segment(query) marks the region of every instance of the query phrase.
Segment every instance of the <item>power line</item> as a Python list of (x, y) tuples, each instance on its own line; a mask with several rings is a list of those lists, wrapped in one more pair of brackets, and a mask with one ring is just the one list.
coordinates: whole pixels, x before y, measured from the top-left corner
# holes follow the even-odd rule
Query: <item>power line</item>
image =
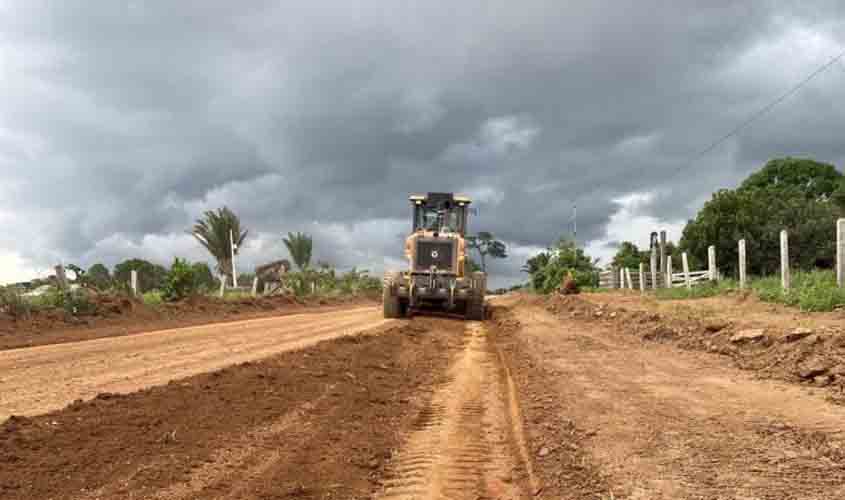
[(819, 68), (818, 68), (797, 84), (757, 111), (729, 132), (712, 143), (698, 153), (686, 164), (677, 170), (675, 173), (680, 172), (702, 157), (714, 150), (720, 145), (743, 130), (768, 113), (775, 107), (796, 93), (816, 77), (841, 61), (845, 55), (845, 49)]

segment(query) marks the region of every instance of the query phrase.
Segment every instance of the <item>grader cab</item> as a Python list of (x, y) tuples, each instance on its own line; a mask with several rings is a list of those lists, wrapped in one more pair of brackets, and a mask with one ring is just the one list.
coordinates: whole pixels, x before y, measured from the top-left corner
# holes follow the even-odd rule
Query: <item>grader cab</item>
[(398, 318), (407, 316), (413, 311), (436, 310), (460, 314), (467, 320), (483, 320), (485, 312), (486, 274), (479, 272), (467, 272), (467, 245), (465, 240), (470, 201), (469, 197), (447, 193), (412, 194), (409, 199), (413, 210), (412, 232), (405, 241), (405, 253), (409, 266), (407, 271), (386, 273), (384, 280), (383, 298), (385, 318)]

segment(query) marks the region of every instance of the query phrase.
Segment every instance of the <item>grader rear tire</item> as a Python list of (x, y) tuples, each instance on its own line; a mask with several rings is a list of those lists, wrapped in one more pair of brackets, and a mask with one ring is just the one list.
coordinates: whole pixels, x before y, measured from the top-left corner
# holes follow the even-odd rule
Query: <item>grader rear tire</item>
[(475, 321), (483, 321), (485, 318), (486, 273), (477, 272), (472, 274), (473, 286), (472, 292), (466, 303), (465, 319)]
[(483, 321), (485, 318), (484, 299), (484, 295), (478, 295), (474, 293), (472, 297), (470, 297), (466, 304), (465, 320), (473, 321)]

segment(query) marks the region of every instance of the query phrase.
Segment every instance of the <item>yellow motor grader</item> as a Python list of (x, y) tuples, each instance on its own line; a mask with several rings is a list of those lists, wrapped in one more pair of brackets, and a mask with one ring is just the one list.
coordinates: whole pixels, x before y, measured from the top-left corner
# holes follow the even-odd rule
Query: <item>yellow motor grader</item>
[(405, 255), (409, 263), (409, 270), (401, 272), (387, 272), (384, 279), (383, 298), (384, 318), (402, 318), (413, 312), (432, 309), (461, 314), (467, 320), (483, 320), (485, 313), (486, 274), (482, 272), (468, 273), (466, 269), (467, 255), (466, 233), (470, 199), (465, 196), (448, 193), (430, 193), (426, 194), (414, 194), (409, 197), (413, 211), (413, 221), (412, 232), (405, 242)]

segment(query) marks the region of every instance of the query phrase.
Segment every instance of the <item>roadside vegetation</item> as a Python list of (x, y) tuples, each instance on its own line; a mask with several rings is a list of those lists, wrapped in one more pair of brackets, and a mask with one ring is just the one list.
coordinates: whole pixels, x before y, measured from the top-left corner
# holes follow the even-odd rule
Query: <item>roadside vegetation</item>
[[(703, 267), (709, 245), (716, 245), (719, 272), (731, 278), (696, 286), (689, 290), (683, 288), (657, 291), (658, 298), (697, 298), (739, 292), (737, 240), (744, 238), (747, 246), (748, 290), (764, 301), (778, 303), (808, 311), (830, 311), (845, 305), (845, 290), (838, 288), (833, 268), (835, 261), (835, 225), (837, 219), (845, 216), (845, 177), (832, 165), (808, 159), (782, 158), (769, 161), (765, 166), (745, 179), (738, 188), (718, 190), (684, 229), (678, 250), (687, 252), (693, 267)], [(783, 290), (779, 272), (780, 260), (779, 233), (782, 228), (789, 232), (791, 280), (790, 290)]]
[[(845, 177), (832, 165), (802, 158), (781, 158), (772, 160), (748, 177), (735, 189), (720, 189), (686, 225), (678, 243), (668, 242), (666, 252), (672, 256), (676, 273), (680, 271), (681, 253), (686, 252), (692, 270), (707, 268), (707, 247), (716, 246), (717, 265), (721, 278), (715, 282), (698, 283), (689, 290), (685, 287), (648, 291), (659, 299), (695, 299), (739, 292), (737, 240), (746, 239), (748, 283), (746, 293), (752, 293), (764, 301), (795, 307), (805, 311), (829, 311), (845, 306), (845, 291), (837, 286), (835, 274), (835, 221), (845, 216)], [(523, 269), (530, 276), (530, 288), (540, 294), (556, 291), (562, 276), (571, 271), (584, 291), (603, 291), (595, 287), (596, 262), (569, 246), (560, 243), (529, 259)], [(615, 268), (627, 268), (636, 273), (641, 263), (650, 266), (651, 248), (640, 249), (634, 242), (625, 241), (620, 244), (610, 264)], [(791, 277), (790, 290), (783, 290), (779, 273), (780, 259), (779, 234), (782, 229), (788, 230)]]
[(588, 288), (598, 286), (598, 260), (590, 257), (571, 240), (562, 238), (554, 245), (527, 260), (527, 261), (521, 270), (529, 275), (528, 289), (535, 292), (544, 294), (553, 292), (559, 289), (567, 277), (571, 275), (579, 288)]
[[(238, 288), (233, 287), (232, 254), (236, 255), (248, 236), (248, 230), (242, 228), (238, 216), (226, 207), (213, 211), (208, 211), (195, 224), (190, 232), (207, 251), (214, 262), (214, 269), (207, 262), (192, 262), (178, 257), (167, 267), (139, 258), (132, 258), (119, 263), (112, 269), (102, 263), (96, 263), (87, 269), (71, 264), (65, 266), (68, 276), (63, 284), (56, 275), (20, 284), (0, 287), (0, 311), (16, 319), (26, 319), (38, 311), (63, 311), (67, 316), (78, 317), (96, 314), (100, 304), (124, 300), (139, 300), (152, 307), (197, 296), (230, 301), (253, 298), (252, 288), (256, 273), (238, 273)], [(314, 244), (311, 236), (304, 233), (288, 233), (283, 241), (298, 270), (292, 272), (287, 259), (281, 259), (276, 273), (269, 278), (275, 283), (274, 293), (306, 298), (333, 298), (347, 296), (377, 297), (381, 291), (381, 279), (370, 276), (368, 271), (356, 268), (343, 272), (326, 262), (318, 262), (316, 267), (311, 265)], [(130, 283), (133, 270), (137, 273), (137, 298), (133, 294)], [(262, 293), (264, 284), (268, 277), (259, 277), (258, 295)], [(221, 297), (220, 292), (223, 280), (227, 284)]]

